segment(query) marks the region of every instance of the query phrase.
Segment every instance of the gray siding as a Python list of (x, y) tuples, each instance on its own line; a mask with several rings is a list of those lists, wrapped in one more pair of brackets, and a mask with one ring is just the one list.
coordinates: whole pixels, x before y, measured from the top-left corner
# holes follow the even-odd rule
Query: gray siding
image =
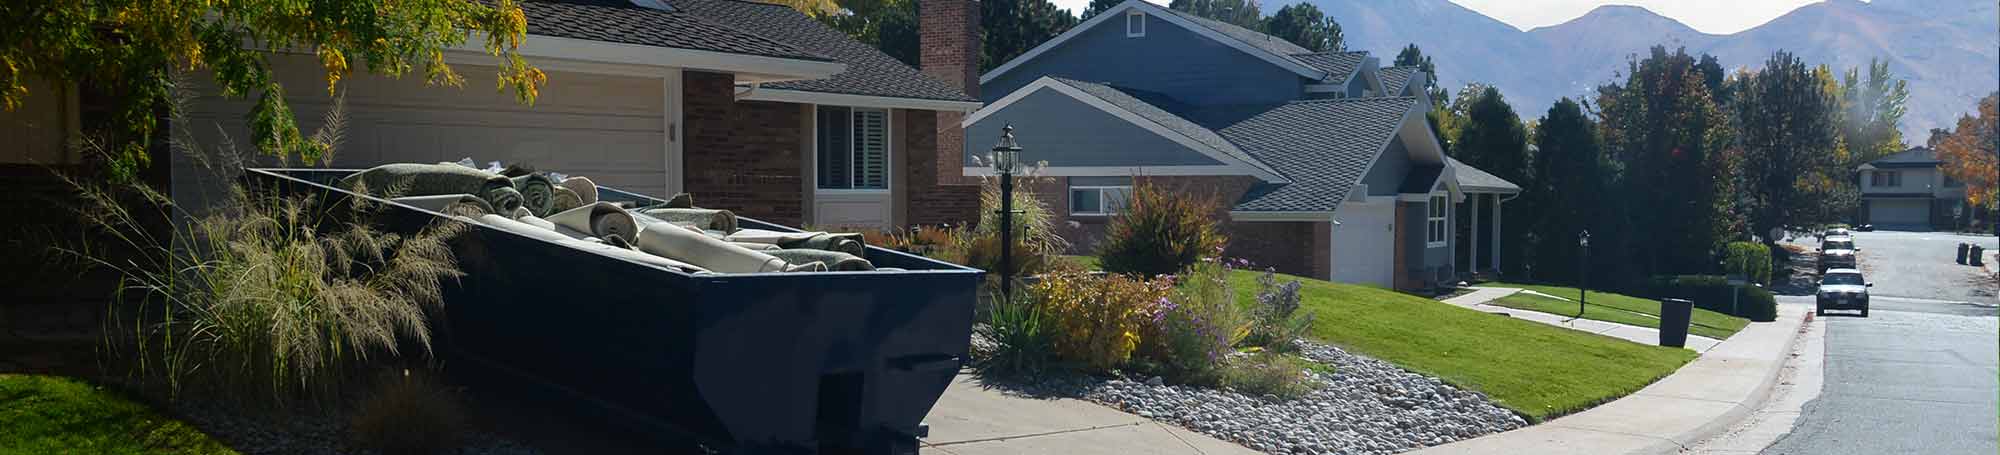
[(1363, 179), (1362, 183), (1368, 185), (1369, 196), (1395, 196), (1402, 183), (1401, 180), (1408, 174), (1410, 167), (1409, 153), (1402, 140), (1392, 140), (1389, 147), (1376, 162)]
[[(1443, 247), (1429, 247), (1427, 240), (1427, 228), (1428, 202), (1406, 202), (1407, 211), (1404, 219), (1399, 224), (1410, 233), (1405, 239), (1407, 251), (1412, 253), (1405, 257), (1407, 270), (1402, 273), (1412, 273), (1416, 271), (1431, 270), (1443, 267), (1449, 268), (1454, 263), (1454, 235), (1450, 235), (1455, 229), (1448, 229), (1447, 242)], [(1453, 225), (1458, 221), (1451, 210), (1447, 210), (1447, 225)], [(1428, 277), (1433, 276), (1425, 273), (1418, 276)]]
[(1349, 80), (1349, 84), (1346, 88), (1347, 96), (1351, 98), (1357, 98), (1366, 96), (1367, 83), (1362, 74), (1357, 74)]
[(974, 165), (974, 159), (987, 156), (1004, 126), (1012, 124), (1017, 141), (1022, 148), (1021, 158), (1024, 165), (1045, 161), (1051, 166), (1162, 166), (1221, 165), (1219, 161), (1061, 93), (1045, 89), (1032, 94), (966, 128), (965, 165)]
[(1303, 79), (1296, 74), (1249, 54), (1167, 22), (1160, 17), (1148, 17), (1147, 35), (1134, 38), (1125, 37), (1124, 18), (1116, 18), (1082, 33), (980, 87), (984, 100), (990, 103), (1044, 76), (1057, 76), (1161, 93), (1182, 102), (1197, 105), (1277, 103), (1297, 99), (1303, 91)]

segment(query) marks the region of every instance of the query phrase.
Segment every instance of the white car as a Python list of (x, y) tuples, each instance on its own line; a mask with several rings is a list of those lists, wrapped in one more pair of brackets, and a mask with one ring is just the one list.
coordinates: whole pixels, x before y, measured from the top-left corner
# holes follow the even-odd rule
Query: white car
[(1853, 269), (1858, 268), (1858, 262), (1857, 255), (1859, 248), (1855, 246), (1851, 237), (1845, 236), (1827, 236), (1819, 247), (1818, 268), (1824, 273), (1830, 270), (1840, 268)]
[(1859, 270), (1851, 268), (1833, 268), (1825, 271), (1821, 276), (1816, 294), (1816, 315), (1824, 316), (1829, 309), (1859, 309), (1861, 317), (1867, 317), (1869, 312), (1869, 289), (1873, 284), (1866, 281)]

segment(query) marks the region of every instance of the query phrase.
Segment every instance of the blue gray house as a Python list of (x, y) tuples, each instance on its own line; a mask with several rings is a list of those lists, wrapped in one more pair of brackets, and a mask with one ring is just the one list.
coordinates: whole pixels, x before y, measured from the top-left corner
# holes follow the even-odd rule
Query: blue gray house
[[(1092, 247), (1108, 216), (1121, 209), (1135, 179), (1222, 201), (1231, 245), (1228, 254), (1294, 274), (1403, 289), (1431, 287), (1471, 270), (1498, 266), (1489, 255), (1458, 258), (1452, 253), (1459, 242), (1496, 238), (1503, 197), (1520, 192), (1517, 186), (1445, 157), (1424, 116), (1431, 106), (1423, 93), (1428, 76), (1410, 67), (1381, 68), (1379, 60), (1365, 52), (1315, 52), (1269, 35), (1131, 0), (1100, 14), (980, 77), (980, 89), (988, 105), (966, 117), (966, 175), (991, 175), (978, 159), (1003, 126), (1013, 125), (1025, 162), (1043, 162), (1038, 192), (1056, 208), (1066, 234), (1083, 250)], [(1489, 220), (1466, 239), (1454, 238), (1460, 205), (1475, 219)]]

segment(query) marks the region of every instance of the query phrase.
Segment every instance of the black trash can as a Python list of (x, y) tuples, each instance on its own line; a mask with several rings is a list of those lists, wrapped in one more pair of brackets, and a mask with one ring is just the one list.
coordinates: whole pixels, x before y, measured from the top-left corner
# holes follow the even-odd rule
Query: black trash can
[(1659, 345), (1670, 347), (1684, 347), (1690, 323), (1693, 304), (1690, 300), (1669, 298), (1660, 300), (1660, 328)]
[(1971, 266), (1983, 266), (1984, 247), (1976, 244), (1969, 247), (1970, 248), (1968, 261)]
[(1955, 262), (1959, 264), (1968, 264), (1968, 252), (1970, 245), (1962, 242), (1957, 245)]

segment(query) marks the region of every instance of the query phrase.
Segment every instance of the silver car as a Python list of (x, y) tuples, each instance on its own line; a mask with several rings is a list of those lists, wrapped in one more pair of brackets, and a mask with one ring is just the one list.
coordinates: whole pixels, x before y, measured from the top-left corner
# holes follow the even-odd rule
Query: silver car
[(1866, 281), (1859, 270), (1851, 268), (1833, 268), (1825, 271), (1821, 276), (1816, 294), (1816, 314), (1822, 316), (1830, 309), (1859, 310), (1861, 317), (1867, 317), (1869, 312), (1869, 289), (1873, 284)]
[(1822, 243), (1819, 249), (1818, 268), (1822, 273), (1832, 269), (1841, 268), (1854, 269), (1858, 268), (1857, 254), (1860, 250), (1855, 246), (1851, 237), (1843, 236), (1829, 236)]

